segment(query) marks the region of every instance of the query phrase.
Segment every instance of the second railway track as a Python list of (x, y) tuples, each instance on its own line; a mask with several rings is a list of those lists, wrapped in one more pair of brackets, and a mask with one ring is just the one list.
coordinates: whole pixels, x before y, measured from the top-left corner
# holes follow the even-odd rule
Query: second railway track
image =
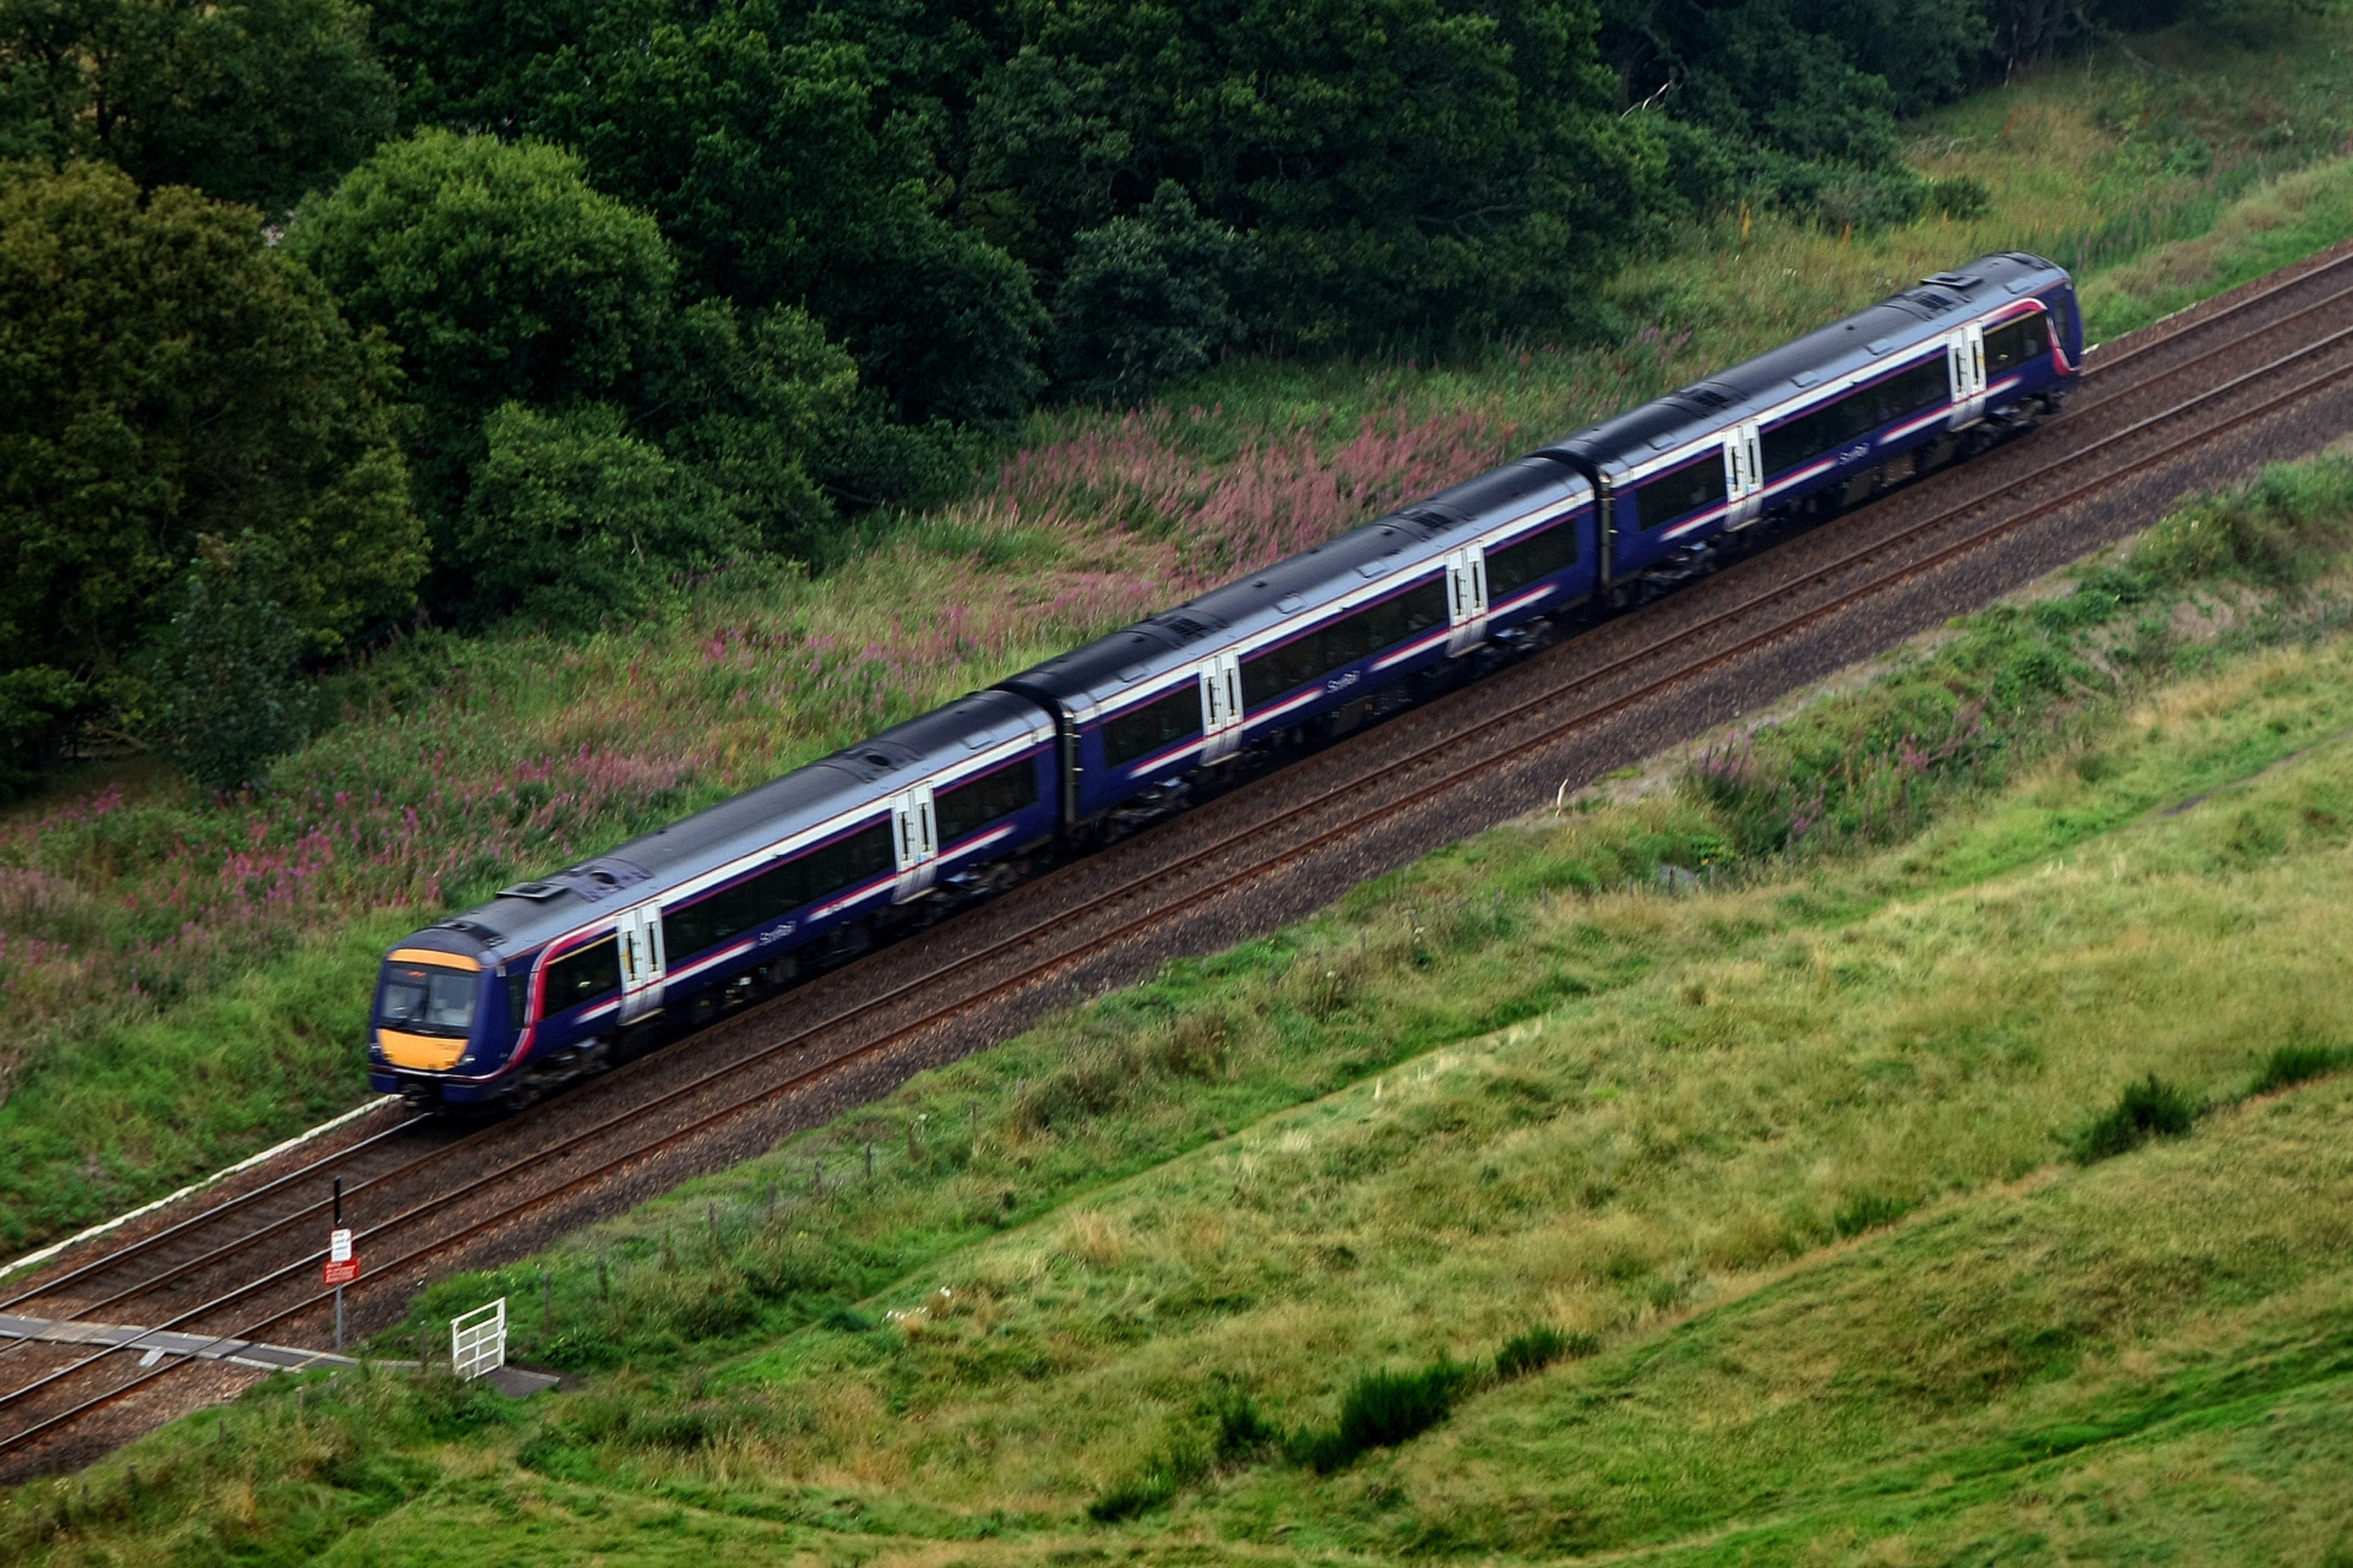
[[(1072, 991), (1134, 974), (1170, 952), (1276, 925), (1356, 879), (1493, 818), (1494, 809), (1447, 815), (1447, 802), (1546, 775), (1585, 739), (1618, 726), (1642, 746), (1665, 739), (1630, 718), (1832, 628), (2035, 528), (2171, 481), (2200, 482), (2282, 445), (2263, 432), (2353, 389), (2353, 245), (2238, 290), (2094, 355), (2075, 405), (2051, 427), (1744, 561), (1695, 588), (1587, 632), (1488, 679), (1235, 790), (1202, 809), (1055, 873), (944, 926), (747, 1011), (515, 1120), (463, 1134), (414, 1119), (369, 1131), (347, 1147), (303, 1158), (190, 1216), (163, 1219), (97, 1257), (70, 1258), (0, 1300), (0, 1309), (181, 1327), (244, 1339), (319, 1337), (327, 1296), (315, 1286), (328, 1175), (343, 1173), (370, 1268), (355, 1289), (362, 1326), (392, 1321), (421, 1276), (525, 1248), (558, 1229), (761, 1148), (921, 1068), (1015, 1029)], [(119, 1352), (66, 1356), (0, 1395), (0, 1466), (18, 1468), (67, 1453), (76, 1423), (185, 1372), (189, 1357), (122, 1371)], [(1578, 763), (1589, 775), (1626, 759), (1615, 752)]]

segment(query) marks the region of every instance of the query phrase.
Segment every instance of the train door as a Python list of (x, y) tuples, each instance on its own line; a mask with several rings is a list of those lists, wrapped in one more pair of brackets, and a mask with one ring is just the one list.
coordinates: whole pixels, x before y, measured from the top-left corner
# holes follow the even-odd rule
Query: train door
[(1489, 606), (1483, 545), (1474, 542), (1449, 555), (1446, 564), (1451, 631), (1449, 645), (1450, 656), (1459, 656), (1480, 645), (1485, 640)]
[(1951, 395), (1954, 409), (1950, 428), (1957, 429), (1978, 422), (1984, 415), (1987, 382), (1983, 326), (1972, 321), (1949, 335), (1947, 341)]
[(1244, 737), (1244, 721), (1238, 653), (1223, 653), (1205, 664), (1199, 673), (1204, 733), (1203, 763), (1221, 762), (1239, 752)]
[(903, 902), (932, 888), (937, 869), (938, 840), (934, 790), (930, 784), (919, 784), (892, 798), (894, 858), (898, 873), (892, 901)]
[(663, 1004), (666, 972), (659, 904), (650, 902), (623, 913), (617, 921), (617, 942), (623, 988), (618, 1021), (626, 1026), (659, 1011)]
[(1725, 433), (1724, 440), (1726, 499), (1725, 528), (1739, 528), (1754, 521), (1761, 511), (1764, 478), (1762, 470), (1760, 426), (1757, 421), (1747, 421)]

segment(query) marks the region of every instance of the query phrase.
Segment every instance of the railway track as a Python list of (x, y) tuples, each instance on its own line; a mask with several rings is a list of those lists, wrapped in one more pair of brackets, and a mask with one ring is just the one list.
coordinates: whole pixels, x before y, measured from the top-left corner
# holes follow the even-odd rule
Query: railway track
[[(2189, 310), (2090, 356), (2084, 386), (2062, 422), (1746, 560), (1692, 590), (1591, 630), (1469, 689), (1233, 791), (1192, 814), (1065, 868), (939, 929), (744, 1013), (515, 1120), (474, 1130), (392, 1112), (341, 1148), (302, 1156), (235, 1193), (0, 1291), (0, 1310), (249, 1339), (322, 1337), (330, 1295), (317, 1287), (330, 1177), (342, 1176), (367, 1269), (351, 1291), (362, 1327), (395, 1320), (409, 1289), (429, 1274), (519, 1250), (565, 1226), (766, 1145), (779, 1131), (820, 1121), (880, 1084), (1018, 1026), (1081, 985), (1109, 982), (1177, 946), (1240, 934), (1217, 922), (1246, 900), (1291, 910), (1466, 829), (1447, 803), (1556, 764), (1564, 747), (1838, 626), (2025, 531), (2199, 466), (2247, 434), (2353, 388), (2353, 244)], [(69, 1463), (89, 1449), (77, 1436), (101, 1414), (187, 1373), (199, 1359), (18, 1346), (0, 1352), (15, 1384), (0, 1394), (0, 1473)]]

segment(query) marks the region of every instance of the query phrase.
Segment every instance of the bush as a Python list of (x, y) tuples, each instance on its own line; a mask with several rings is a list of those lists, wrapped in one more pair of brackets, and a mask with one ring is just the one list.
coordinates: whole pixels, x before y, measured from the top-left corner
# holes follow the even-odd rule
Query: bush
[(2298, 1043), (2274, 1048), (2247, 1092), (2252, 1096), (2268, 1093), (2330, 1074), (2353, 1062), (2353, 1051), (2346, 1047)]
[(2341, 457), (2267, 468), (2249, 485), (2197, 501), (2163, 520), (2149, 531), (2134, 558), (2135, 567), (2157, 582), (2176, 584), (2218, 576), (2242, 576), (2273, 587), (2291, 587), (2307, 581), (2353, 537), (2353, 459)]
[(1567, 1355), (1590, 1353), (1590, 1350), (1577, 1347), (1591, 1344), (1590, 1335), (1567, 1336), (1548, 1325), (1539, 1325), (1512, 1337), (1497, 1352), (1494, 1364), (1498, 1380), (1510, 1380), (1534, 1373)]
[(2126, 1086), (2117, 1105), (2085, 1129), (2075, 1140), (2074, 1152), (2079, 1162), (2088, 1163), (2130, 1152), (2155, 1137), (2175, 1137), (2189, 1131), (2202, 1108), (2184, 1091), (2164, 1081), (2152, 1072), (2143, 1079)]
[(1216, 351), (1237, 333), (1240, 324), (1229, 310), (1228, 279), (1239, 266), (1242, 244), (1231, 231), (1202, 216), (1180, 185), (1166, 180), (1142, 210), (1076, 236), (1071, 264), (1055, 300), (1057, 374), (1071, 397), (1125, 407), (1145, 402), (1157, 384), (1206, 368)]
[(309, 734), (308, 688), (297, 666), (301, 649), (301, 632), (284, 608), (269, 597), (265, 583), (271, 576), (267, 544), (248, 537), (238, 552), (216, 549), (187, 575), (178, 613), (162, 640), (155, 682), (155, 734), (173, 763), (209, 789), (227, 792), (260, 782), (269, 761), (300, 748)]
[(1470, 1378), (1469, 1369), (1443, 1359), (1416, 1373), (1377, 1372), (1358, 1377), (1344, 1397), (1338, 1420), (1331, 1429), (1300, 1428), (1286, 1445), (1288, 1455), (1295, 1462), (1326, 1474), (1343, 1468), (1368, 1449), (1402, 1444), (1443, 1420)]
[(659, 450), (627, 433), (619, 409), (592, 403), (554, 416), (510, 403), (485, 422), (486, 455), (476, 472), (466, 513), (450, 548), (451, 576), (466, 584), (468, 611), (479, 617), (511, 610), (563, 627), (583, 627), (646, 607), (678, 572), (712, 567), (733, 552), (756, 542), (756, 534), (730, 511), (721, 496)]

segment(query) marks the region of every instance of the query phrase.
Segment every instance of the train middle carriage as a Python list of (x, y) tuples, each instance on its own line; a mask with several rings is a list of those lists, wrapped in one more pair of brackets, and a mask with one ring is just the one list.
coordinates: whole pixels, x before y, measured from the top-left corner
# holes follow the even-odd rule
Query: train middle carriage
[(1170, 611), (1034, 668), (999, 685), (1060, 715), (1065, 819), (1076, 831), (1098, 833), (1179, 808), (1209, 770), (1285, 740), (1327, 739), (1452, 679), (1457, 661), (1482, 647), (1509, 647), (1528, 623), (1581, 603), (1596, 589), (1598, 563), (1594, 488), (1572, 467), (1537, 457), (1493, 471)]
[(1544, 450), (1583, 471), (1604, 494), (1603, 580), (1621, 600), (1704, 570), (1715, 540), (1767, 518), (1838, 510), (1951, 460), (2052, 410), (2079, 380), (2083, 346), (2072, 282), (2066, 271), (2032, 255), (2008, 253), (1984, 257), (1961, 270), (1936, 275), (1881, 303), (1708, 379), (1585, 430)]

